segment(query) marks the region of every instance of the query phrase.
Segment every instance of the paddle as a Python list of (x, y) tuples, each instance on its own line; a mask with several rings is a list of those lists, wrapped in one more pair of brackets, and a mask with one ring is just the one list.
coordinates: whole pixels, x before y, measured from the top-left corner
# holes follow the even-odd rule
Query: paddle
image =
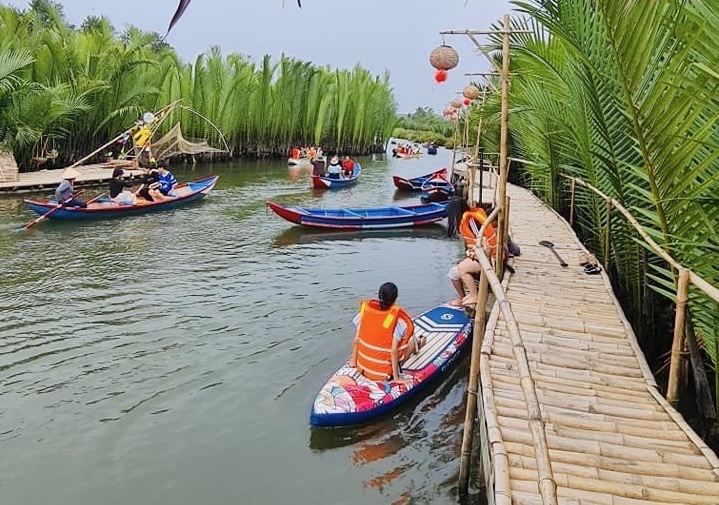
[(540, 241), (539, 244), (550, 249), (554, 255), (559, 261), (561, 266), (563, 267), (567, 267), (568, 265), (560, 256), (556, 251), (554, 248), (554, 244), (552, 242), (548, 241)]
[(42, 221), (50, 215), (59, 209), (65, 204), (71, 201), (80, 194), (84, 192), (84, 189), (80, 189), (69, 197), (61, 202), (57, 204), (51, 209), (44, 214), (23, 226), (19, 231), (27, 230), (34, 226)]

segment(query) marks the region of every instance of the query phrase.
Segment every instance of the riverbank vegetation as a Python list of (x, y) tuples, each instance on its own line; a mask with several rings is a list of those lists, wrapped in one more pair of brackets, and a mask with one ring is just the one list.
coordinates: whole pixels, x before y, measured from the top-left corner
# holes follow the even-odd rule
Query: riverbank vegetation
[[(512, 170), (521, 172), (526, 183), (551, 206), (568, 215), (571, 183), (565, 176), (581, 178), (626, 207), (650, 236), (677, 261), (714, 286), (719, 286), (716, 258), (719, 251), (719, 121), (719, 103), (715, 97), (719, 86), (719, 5), (715, 2), (648, 2), (600, 0), (588, 8), (586, 2), (567, 0), (559, 2), (524, 2), (519, 5), (529, 21), (517, 23), (514, 28), (532, 31), (512, 39), (510, 152), (528, 163), (512, 163)], [(665, 381), (672, 338), (677, 272), (641, 243), (632, 227), (601, 198), (576, 186), (575, 227), (607, 269), (648, 358), (661, 383)], [(692, 286), (689, 293), (690, 318), (685, 330), (691, 348), (693, 334), (704, 362), (695, 363), (694, 372), (716, 377), (719, 354), (718, 305)], [(699, 418), (709, 422), (696, 424), (705, 437), (710, 435), (710, 426), (716, 422), (718, 380), (709, 380), (709, 388), (696, 385), (697, 395), (684, 393), (689, 418), (699, 402)], [(482, 116), (487, 132), (482, 141), (489, 151), (497, 151), (499, 98), (495, 95), (488, 100), (483, 110), (473, 107), (473, 124)], [(687, 388), (695, 385), (691, 374), (682, 374)], [(501, 50), (501, 40), (495, 39), (495, 50)]]
[(419, 143), (426, 143), (431, 142), (441, 146), (451, 146), (453, 142), (453, 137), (456, 124), (438, 115), (430, 108), (425, 108), (419, 107), (415, 112), (405, 115), (400, 116), (391, 136), (404, 139)]
[(60, 4), (46, 0), (33, 0), (27, 11), (0, 5), (0, 145), (13, 152), (22, 169), (31, 168), (31, 159), (52, 150), (57, 152), (56, 164), (73, 161), (124, 131), (147, 111), (154, 111), (180, 98), (182, 105), (164, 126), (166, 130), (179, 120), (185, 137), (207, 139), (213, 146), (224, 147), (219, 131), (226, 140), (233, 156), (286, 156), (292, 145), (322, 145), (323, 149), (365, 154), (384, 145), (396, 123), (396, 104), (386, 74), (376, 76), (360, 66), (350, 69), (332, 69), (282, 55), (277, 61), (266, 55), (259, 63), (241, 54), (224, 55), (214, 46), (191, 63), (184, 62), (156, 33), (147, 33), (131, 27), (119, 34), (106, 18), (89, 16), (79, 28), (67, 23)]

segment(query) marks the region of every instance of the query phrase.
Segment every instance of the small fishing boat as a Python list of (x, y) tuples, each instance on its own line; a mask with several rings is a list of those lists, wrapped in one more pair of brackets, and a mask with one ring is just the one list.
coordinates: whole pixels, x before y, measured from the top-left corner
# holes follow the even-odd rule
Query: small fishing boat
[[(310, 416), (310, 424), (314, 426), (335, 426), (355, 424), (371, 420), (395, 408), (420, 392), (434, 379), (446, 371), (457, 358), (470, 340), (472, 323), (463, 309), (444, 304), (435, 307), (414, 318), (415, 336), (427, 338), (425, 344), (418, 353), (410, 357), (401, 367), (405, 379), (409, 379), (407, 384), (394, 381), (385, 382), (368, 379), (355, 368), (345, 364), (328, 380), (314, 400)], [(347, 349), (351, 349), (351, 337), (347, 336)]]
[(402, 207), (394, 206), (367, 208), (340, 208), (332, 209), (283, 206), (269, 200), (266, 205), (279, 216), (293, 223), (309, 227), (348, 230), (360, 230), (383, 229), (419, 226), (440, 221), (447, 216), (447, 209), (445, 204), (435, 203)]
[(407, 153), (397, 152), (397, 157), (405, 159), (414, 158), (419, 158), (421, 155), (421, 153)]
[(397, 189), (409, 191), (420, 191), (425, 182), (435, 177), (442, 177), (446, 179), (448, 174), (446, 168), (443, 168), (435, 172), (418, 177), (407, 179), (397, 176), (393, 176), (393, 182)]
[(52, 211), (47, 217), (48, 219), (63, 220), (92, 219), (102, 219), (141, 214), (179, 207), (198, 200), (206, 196), (213, 188), (220, 177), (217, 175), (211, 175), (200, 179), (179, 185), (175, 190), (177, 196), (166, 200), (148, 202), (139, 198), (137, 203), (132, 205), (121, 205), (107, 198), (89, 203), (87, 208), (71, 207), (63, 207), (56, 210), (57, 202), (51, 201), (47, 202), (25, 199), (25, 203), (32, 211), (42, 215)]
[(450, 199), (454, 195), (455, 189), (453, 185), (447, 180), (445, 176), (437, 176), (431, 178), (424, 182), (421, 188), (421, 201), (425, 203), (432, 202), (444, 202)]
[(320, 189), (340, 189), (355, 184), (361, 174), (361, 167), (359, 163), (355, 162), (353, 168), (352, 176), (346, 178), (342, 176), (337, 179), (319, 175), (312, 175), (312, 187)]

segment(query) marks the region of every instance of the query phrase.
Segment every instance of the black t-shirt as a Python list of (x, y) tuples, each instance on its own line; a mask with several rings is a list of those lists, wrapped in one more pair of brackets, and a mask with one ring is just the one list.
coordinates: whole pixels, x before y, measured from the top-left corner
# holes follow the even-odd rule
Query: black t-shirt
[(120, 194), (125, 187), (130, 187), (134, 185), (131, 181), (127, 181), (117, 178), (112, 178), (109, 183), (109, 189), (110, 197), (114, 198)]

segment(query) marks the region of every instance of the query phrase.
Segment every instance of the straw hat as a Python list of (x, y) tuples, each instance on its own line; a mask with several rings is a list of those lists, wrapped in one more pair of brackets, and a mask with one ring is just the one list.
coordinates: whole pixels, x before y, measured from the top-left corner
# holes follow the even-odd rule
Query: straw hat
[(74, 179), (80, 176), (79, 172), (73, 168), (68, 168), (63, 172), (62, 177), (64, 179)]

